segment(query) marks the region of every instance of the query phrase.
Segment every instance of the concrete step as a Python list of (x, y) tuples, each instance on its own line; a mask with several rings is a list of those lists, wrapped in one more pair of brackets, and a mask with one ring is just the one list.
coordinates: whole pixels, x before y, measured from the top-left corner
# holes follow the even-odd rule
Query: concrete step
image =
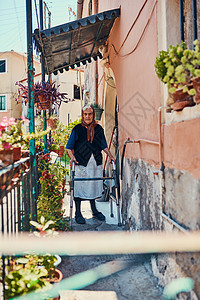
[(116, 300), (118, 299), (116, 293), (113, 291), (91, 291), (80, 290), (76, 291), (64, 291), (60, 292), (60, 300), (99, 300), (105, 299), (108, 300)]

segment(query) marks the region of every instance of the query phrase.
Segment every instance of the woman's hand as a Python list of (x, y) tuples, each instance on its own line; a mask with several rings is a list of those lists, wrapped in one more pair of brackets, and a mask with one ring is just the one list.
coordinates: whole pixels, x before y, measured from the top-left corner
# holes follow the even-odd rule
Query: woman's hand
[(70, 160), (70, 168), (72, 168), (73, 161), (74, 162), (76, 163), (74, 164), (78, 164), (78, 163), (75, 157), (73, 155)]
[(78, 163), (74, 155), (72, 150), (71, 149), (67, 149), (68, 156), (70, 157), (70, 168), (72, 168), (72, 163), (75, 162), (75, 164), (79, 164)]
[(113, 161), (114, 161), (115, 164), (115, 159), (111, 153), (108, 148), (106, 148), (103, 150), (108, 156), (110, 164), (112, 160)]
[(112, 163), (110, 162), (114, 161), (114, 163), (116, 163), (115, 159), (112, 154), (110, 155), (109, 156), (109, 162)]

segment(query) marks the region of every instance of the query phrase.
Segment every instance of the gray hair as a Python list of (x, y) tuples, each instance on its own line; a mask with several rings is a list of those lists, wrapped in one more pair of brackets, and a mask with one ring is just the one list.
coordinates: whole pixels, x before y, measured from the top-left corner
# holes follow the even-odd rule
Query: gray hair
[(92, 108), (90, 104), (85, 104), (87, 105), (83, 106), (82, 110), (85, 111), (87, 109)]

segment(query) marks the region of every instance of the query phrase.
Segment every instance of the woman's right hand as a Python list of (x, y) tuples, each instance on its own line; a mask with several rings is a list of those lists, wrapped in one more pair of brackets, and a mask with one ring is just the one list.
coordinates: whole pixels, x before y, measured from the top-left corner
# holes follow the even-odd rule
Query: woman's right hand
[(73, 155), (70, 160), (70, 167), (72, 170), (72, 163), (75, 162), (75, 164), (79, 164), (78, 163), (75, 157)]

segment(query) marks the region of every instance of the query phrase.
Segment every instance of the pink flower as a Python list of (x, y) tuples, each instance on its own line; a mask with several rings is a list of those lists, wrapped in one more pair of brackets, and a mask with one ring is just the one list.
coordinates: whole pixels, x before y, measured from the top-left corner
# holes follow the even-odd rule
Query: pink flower
[(12, 146), (8, 143), (10, 142), (3, 142), (2, 145), (5, 150), (12, 148), (10, 147)]
[(0, 131), (1, 133), (4, 132), (6, 127), (4, 126), (2, 126), (1, 122), (0, 124)]
[(7, 127), (9, 125), (7, 117), (3, 117), (2, 120), (2, 122), (0, 124), (2, 127)]
[(8, 120), (6, 116), (5, 115), (2, 119), (3, 122), (7, 122)]
[(21, 116), (21, 120), (25, 122), (30, 123), (30, 121), (26, 118), (23, 116)]
[(11, 117), (9, 120), (9, 124), (10, 126), (18, 124), (15, 122), (15, 118)]

